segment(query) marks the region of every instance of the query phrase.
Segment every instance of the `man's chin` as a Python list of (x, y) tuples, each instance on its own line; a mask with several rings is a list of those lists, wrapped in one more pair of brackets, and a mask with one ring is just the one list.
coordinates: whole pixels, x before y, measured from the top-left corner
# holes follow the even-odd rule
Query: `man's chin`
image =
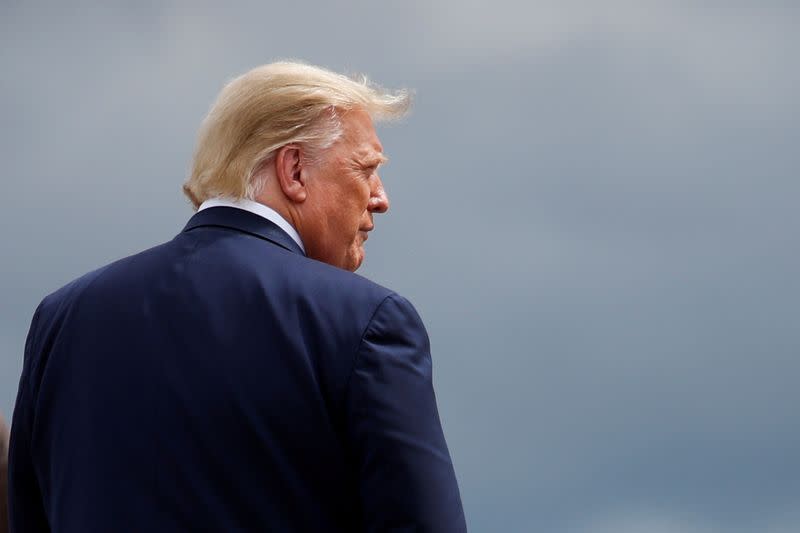
[(361, 266), (363, 262), (363, 256), (361, 256), (355, 263), (351, 268), (348, 268), (349, 271), (354, 272), (358, 270)]
[(361, 266), (364, 260), (365, 256), (365, 252), (362, 243), (357, 249), (354, 254), (350, 256), (348, 262), (348, 266), (344, 269), (354, 272)]

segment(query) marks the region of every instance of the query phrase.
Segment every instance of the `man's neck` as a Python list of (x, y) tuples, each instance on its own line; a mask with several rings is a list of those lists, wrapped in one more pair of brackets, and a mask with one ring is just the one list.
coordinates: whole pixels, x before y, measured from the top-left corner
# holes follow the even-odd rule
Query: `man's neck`
[(273, 222), (275, 224), (292, 238), (305, 253), (305, 249), (301, 238), (295, 227), (276, 209), (259, 202), (247, 199), (235, 199), (218, 197), (209, 199), (205, 201), (199, 206), (198, 211), (213, 207), (232, 207), (251, 212)]

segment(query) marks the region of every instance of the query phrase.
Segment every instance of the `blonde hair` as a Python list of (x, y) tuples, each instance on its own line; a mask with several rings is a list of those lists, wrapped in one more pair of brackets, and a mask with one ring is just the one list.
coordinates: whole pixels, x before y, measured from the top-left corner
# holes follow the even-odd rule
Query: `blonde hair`
[(243, 198), (254, 199), (262, 185), (255, 177), (261, 167), (270, 160), (280, 147), (293, 143), (302, 144), (312, 159), (332, 145), (342, 134), (339, 112), (361, 107), (376, 121), (403, 117), (410, 107), (410, 93), (406, 90), (391, 92), (371, 83), (364, 75), (352, 78), (318, 67), (297, 62), (282, 61), (257, 67), (233, 80), (224, 87), (201, 125), (190, 175), (182, 188), (196, 208), (208, 198), (221, 196), (238, 199)]

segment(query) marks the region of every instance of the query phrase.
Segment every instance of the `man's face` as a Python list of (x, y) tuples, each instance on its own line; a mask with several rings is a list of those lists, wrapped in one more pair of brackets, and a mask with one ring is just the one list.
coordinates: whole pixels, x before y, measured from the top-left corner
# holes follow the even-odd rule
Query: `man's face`
[(375, 131), (370, 116), (363, 110), (353, 110), (346, 113), (341, 119), (343, 134), (323, 155), (320, 163), (308, 168), (308, 187), (306, 228), (301, 235), (308, 257), (354, 272), (364, 260), (364, 243), (367, 239), (367, 232), (373, 228), (373, 213), (383, 213), (389, 209), (389, 201), (377, 172), (378, 166), (386, 160), (382, 153), (383, 149)]

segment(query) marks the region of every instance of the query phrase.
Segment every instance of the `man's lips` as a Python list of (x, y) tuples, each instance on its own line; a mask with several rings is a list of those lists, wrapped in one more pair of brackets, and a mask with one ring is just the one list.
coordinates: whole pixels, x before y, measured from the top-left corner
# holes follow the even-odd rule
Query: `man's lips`
[(369, 237), (368, 232), (372, 231), (373, 228), (374, 230), (374, 226), (372, 226), (368, 228), (361, 228), (359, 229), (359, 233), (361, 233), (363, 238), (363, 241), (366, 241)]

